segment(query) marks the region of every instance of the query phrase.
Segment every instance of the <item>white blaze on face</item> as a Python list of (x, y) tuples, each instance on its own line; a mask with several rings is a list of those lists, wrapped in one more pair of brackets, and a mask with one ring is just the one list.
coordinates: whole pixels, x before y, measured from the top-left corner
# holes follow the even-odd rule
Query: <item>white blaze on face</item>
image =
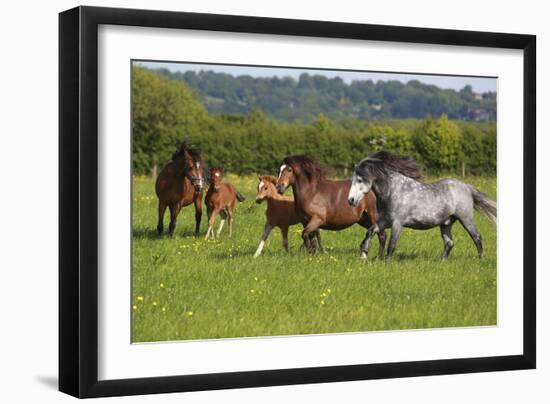
[(348, 196), (348, 200), (353, 198), (357, 203), (362, 200), (365, 195), (368, 191), (367, 187), (363, 180), (354, 172), (352, 176), (352, 182)]
[(216, 172), (215, 175), (217, 177), (221, 176), (220, 175), (220, 173)]
[(288, 165), (285, 164), (281, 165), (280, 170), (280, 171), (279, 175), (278, 180), (280, 179), (283, 172), (286, 168), (287, 166)]
[[(201, 175), (199, 179), (199, 186), (202, 190), (203, 186), (203, 179)], [(199, 174), (200, 175), (200, 164), (199, 162), (195, 162), (197, 163), (195, 164)]]
[(258, 186), (258, 191), (262, 191), (261, 190), (264, 185), (264, 181), (260, 181), (259, 185)]

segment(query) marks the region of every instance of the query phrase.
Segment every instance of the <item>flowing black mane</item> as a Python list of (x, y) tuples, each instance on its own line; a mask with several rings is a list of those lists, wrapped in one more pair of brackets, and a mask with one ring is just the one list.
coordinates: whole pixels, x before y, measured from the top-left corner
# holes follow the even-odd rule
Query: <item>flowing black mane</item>
[(382, 176), (387, 176), (391, 172), (397, 172), (416, 180), (420, 180), (422, 177), (422, 167), (412, 158), (408, 156), (400, 156), (389, 151), (383, 150), (369, 156), (360, 162), (355, 169), (358, 175), (365, 176), (369, 173), (377, 177)]
[(307, 156), (303, 155), (296, 155), (287, 157), (283, 160), (284, 164), (292, 167), (299, 166), (309, 180), (315, 180), (319, 181), (325, 179), (329, 172), (326, 166), (314, 160)]
[(184, 157), (186, 152), (190, 155), (194, 162), (197, 162), (202, 163), (202, 154), (200, 150), (200, 149), (191, 147), (184, 141), (178, 149), (172, 156), (172, 160), (176, 160), (178, 158)]

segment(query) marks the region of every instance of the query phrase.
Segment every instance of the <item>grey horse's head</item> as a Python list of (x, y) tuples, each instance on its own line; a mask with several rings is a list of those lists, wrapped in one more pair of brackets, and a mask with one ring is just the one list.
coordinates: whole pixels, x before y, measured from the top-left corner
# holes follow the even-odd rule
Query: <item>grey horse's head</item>
[(373, 154), (362, 160), (354, 167), (351, 180), (352, 182), (350, 190), (348, 194), (348, 203), (352, 206), (356, 206), (373, 187), (375, 181), (383, 181), (393, 173), (397, 172), (408, 177), (418, 180), (422, 177), (422, 170), (420, 165), (413, 159), (407, 156), (400, 156), (388, 151), (383, 150)]
[(372, 188), (373, 183), (376, 177), (369, 169), (369, 165), (364, 162), (369, 158), (361, 160), (358, 164), (356, 164), (353, 170), (351, 179), (352, 183), (348, 195), (348, 203), (352, 206), (357, 206), (364, 197)]

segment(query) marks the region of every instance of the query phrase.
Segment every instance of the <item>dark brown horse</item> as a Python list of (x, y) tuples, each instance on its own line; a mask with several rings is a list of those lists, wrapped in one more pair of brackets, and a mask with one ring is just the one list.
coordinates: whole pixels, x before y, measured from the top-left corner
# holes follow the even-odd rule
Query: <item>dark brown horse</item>
[[(208, 218), (208, 229), (205, 238), (205, 240), (211, 236), (214, 238), (219, 237), (223, 228), (226, 218), (229, 217), (229, 236), (231, 237), (233, 228), (234, 218), (234, 213), (236, 201), (242, 202), (246, 199), (240, 193), (232, 184), (221, 181), (223, 174), (223, 168), (213, 168), (209, 169), (210, 183), (205, 199), (205, 203), (207, 208)], [(215, 219), (219, 213), (221, 220), (216, 236), (213, 229)]]
[(170, 211), (169, 235), (173, 236), (176, 224), (176, 220), (181, 208), (194, 203), (195, 207), (195, 218), (196, 222), (195, 233), (198, 236), (202, 214), (202, 199), (205, 180), (203, 163), (200, 150), (189, 148), (184, 142), (167, 164), (163, 168), (157, 178), (155, 188), (157, 196), (159, 200), (158, 211), (158, 220), (157, 231), (160, 236), (163, 231), (163, 218), (167, 206)]
[[(378, 217), (376, 206), (376, 195), (372, 192), (368, 193), (357, 206), (350, 206), (347, 199), (351, 184), (350, 180), (338, 181), (333, 181), (326, 179), (327, 171), (325, 167), (306, 156), (289, 156), (284, 159), (277, 183), (277, 190), (281, 195), (290, 185), (293, 189), (295, 201), (295, 208), (298, 214), (306, 224), (302, 233), (302, 237), (309, 251), (314, 253), (315, 249), (311, 242), (310, 234), (320, 229), (335, 230), (342, 230), (356, 223), (367, 229), (372, 225), (377, 223)], [(386, 234), (381, 231), (378, 235), (380, 244), (379, 257), (383, 259)], [(366, 236), (360, 246), (361, 258), (367, 258), (367, 252), (363, 249), (366, 240)]]

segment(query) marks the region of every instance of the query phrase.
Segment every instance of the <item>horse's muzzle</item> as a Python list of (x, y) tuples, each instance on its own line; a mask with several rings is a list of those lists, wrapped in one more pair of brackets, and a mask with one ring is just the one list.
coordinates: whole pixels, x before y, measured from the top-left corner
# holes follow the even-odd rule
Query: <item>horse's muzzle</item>
[(349, 199), (348, 197), (348, 202), (350, 206), (354, 207), (357, 206), (358, 202), (355, 197), (350, 197)]
[(277, 184), (276, 187), (276, 189), (279, 194), (283, 194), (286, 189), (286, 185), (282, 184)]
[(255, 200), (257, 204), (261, 204), (263, 202), (263, 198), (258, 197), (257, 196)]

